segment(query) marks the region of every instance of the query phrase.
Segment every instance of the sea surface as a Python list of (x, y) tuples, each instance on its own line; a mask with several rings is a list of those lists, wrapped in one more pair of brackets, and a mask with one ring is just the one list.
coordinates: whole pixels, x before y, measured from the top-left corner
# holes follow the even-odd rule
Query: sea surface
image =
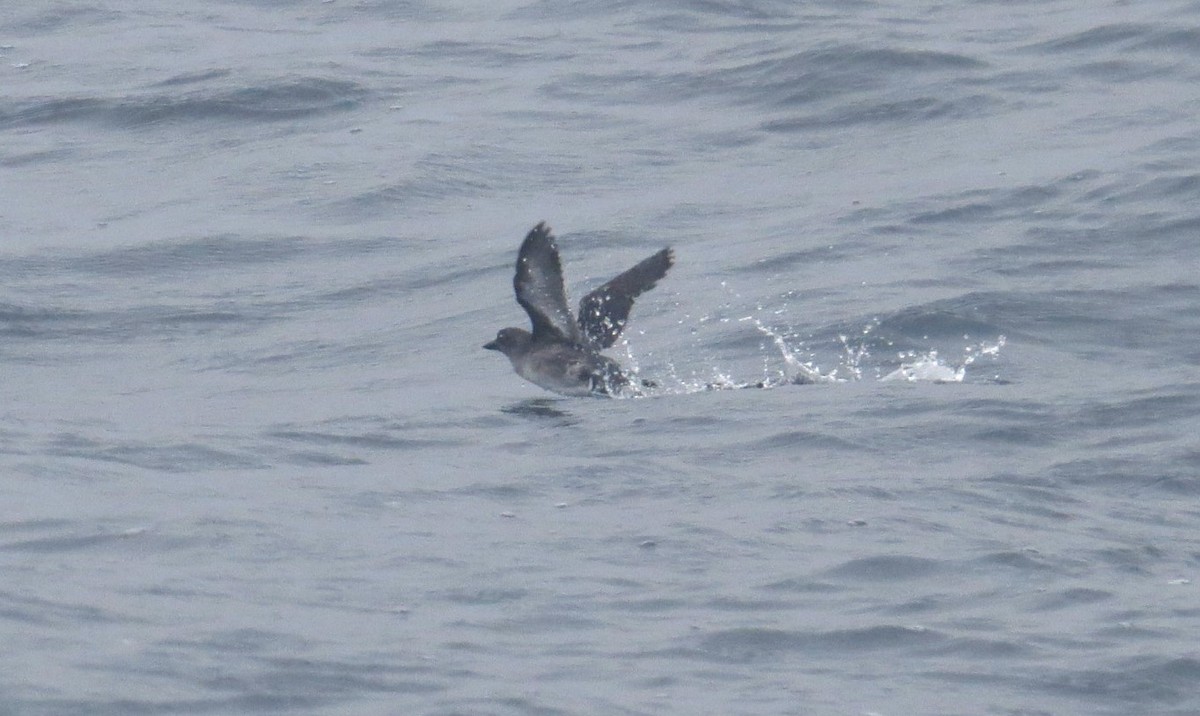
[[(0, 716), (172, 714), (325, 714), (449, 716), (1196, 715), (1200, 703), (1200, 2), (957, 2), (724, 0), (424, 2), (420, 0), (53, 0), (0, 6)], [(517, 246), (541, 219), (558, 233), (569, 295), (576, 297), (666, 245), (677, 265), (638, 305), (614, 358), (656, 387), (630, 399), (563, 399), (520, 380), (503, 356), (480, 348), (503, 326), (528, 326), (511, 290)]]

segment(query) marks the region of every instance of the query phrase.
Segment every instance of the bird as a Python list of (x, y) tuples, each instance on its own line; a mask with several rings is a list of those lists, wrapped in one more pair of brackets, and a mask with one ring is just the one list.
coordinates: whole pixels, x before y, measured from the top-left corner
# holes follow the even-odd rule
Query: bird
[[(498, 351), (508, 357), (516, 373), (526, 380), (547, 390), (568, 396), (615, 396), (641, 393), (617, 362), (599, 352), (614, 345), (624, 329), (635, 299), (655, 286), (673, 264), (675, 255), (670, 247), (664, 248), (590, 292), (581, 299), (577, 315), (572, 315), (566, 296), (559, 250), (551, 229), (543, 220), (528, 232), (519, 249), (513, 284), (517, 302), (528, 313), (533, 331), (515, 327), (502, 328), (483, 348)], [(653, 383), (642, 380), (641, 387), (653, 387)]]

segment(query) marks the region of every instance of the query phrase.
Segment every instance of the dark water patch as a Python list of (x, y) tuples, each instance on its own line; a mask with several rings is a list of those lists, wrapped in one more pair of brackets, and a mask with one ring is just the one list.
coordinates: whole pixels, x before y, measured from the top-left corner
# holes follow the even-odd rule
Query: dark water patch
[(160, 323), (165, 326), (177, 326), (219, 324), (239, 324), (245, 322), (247, 318), (245, 315), (227, 311), (197, 310), (195, 311), (177, 311), (165, 312), (160, 319)]
[(1174, 636), (1173, 630), (1163, 628), (1156, 628), (1125, 622), (1097, 629), (1093, 632), (1097, 638), (1107, 638), (1118, 640), (1123, 643), (1128, 643), (1132, 640), (1141, 640), (1146, 647), (1170, 641)]
[(743, 628), (718, 631), (701, 637), (695, 647), (695, 657), (727, 663), (750, 663), (772, 661), (788, 653), (801, 652), (816, 656), (832, 656), (845, 653), (911, 649), (917, 647), (926, 647), (944, 640), (945, 636), (932, 630), (885, 625), (855, 629), (845, 629), (820, 632), (796, 631), (765, 628)]
[(992, 222), (1000, 219), (1023, 218), (1036, 209), (1043, 209), (1051, 202), (1062, 198), (1066, 189), (1061, 180), (1042, 184), (992, 190), (975, 190), (944, 199), (946, 203), (956, 203), (952, 206), (918, 213), (909, 220), (916, 225), (947, 223), (953, 225), (977, 222)]
[(1004, 474), (986, 478), (980, 482), (987, 487), (989, 492), (998, 492), (1007, 500), (1017, 495), (1031, 505), (1043, 506), (1048, 512), (1047, 517), (1064, 518), (1068, 515), (1060, 510), (1053, 510), (1051, 506), (1058, 506), (1065, 510), (1072, 506), (1082, 505), (1084, 501), (1063, 488), (1052, 478), (1041, 474), (1034, 476), (1025, 476), (1009, 474)]
[[(1041, 95), (1055, 95), (1064, 91), (1065, 80), (1042, 69), (1025, 71), (1004, 69), (973, 81), (965, 81), (964, 85), (971, 86), (976, 85), (985, 87), (991, 91), (1001, 93), (1007, 97), (1024, 97), (1031, 98)], [(1020, 112), (1021, 105), (1017, 104), (1015, 109)]]
[(217, 371), (251, 375), (291, 373), (295, 374), (317, 369), (343, 368), (348, 365), (378, 364), (384, 361), (384, 346), (383, 342), (367, 343), (329, 342), (314, 339), (295, 341), (279, 341), (272, 346), (240, 352), (226, 351), (210, 354), (200, 370)]
[(472, 589), (458, 589), (442, 593), (440, 597), (446, 601), (459, 604), (470, 605), (487, 605), (508, 604), (521, 601), (529, 596), (529, 591), (522, 589), (508, 589), (481, 587)]
[(539, 703), (548, 697), (537, 698), (522, 696), (511, 696), (497, 697), (493, 696), (485, 700), (481, 700), (462, 709), (434, 712), (430, 716), (474, 716), (475, 714), (491, 716), (572, 716), (579, 712), (571, 711)]
[(67, 519), (46, 518), (44, 519), (28, 519), (13, 521), (0, 522), (0, 534), (15, 533), (40, 532), (47, 530), (63, 528), (75, 524)]
[(632, 422), (637, 426), (652, 425), (687, 431), (698, 429), (709, 429), (718, 427), (726, 424), (726, 420), (720, 416), (704, 414), (694, 414), (690, 415), (682, 415), (656, 416), (653, 420), (643, 417), (635, 417)]
[(1019, 659), (1028, 657), (1035, 653), (1035, 649), (1027, 645), (1012, 640), (996, 639), (986, 639), (975, 637), (956, 637), (934, 644), (930, 648), (922, 650), (923, 654), (934, 656), (945, 656), (957, 658), (986, 660), (997, 659)]
[(569, 61), (576, 53), (566, 50), (556, 49), (543, 42), (539, 42), (540, 38), (529, 38), (529, 43), (502, 43), (441, 39), (426, 43), (405, 54), (429, 60), (434, 60), (440, 65), (447, 63), (460, 63), (472, 68), (485, 67), (511, 70), (527, 63), (556, 63)]
[(1029, 226), (1031, 217), (1036, 217), (1042, 224), (1055, 223), (1055, 219), (1075, 219), (1079, 216), (1078, 197), (1100, 176), (1098, 172), (1084, 171), (1053, 178), (1042, 183), (968, 190), (921, 200), (913, 207), (908, 206), (879, 208), (871, 207), (861, 210), (864, 217), (876, 221), (885, 220), (898, 211), (912, 214), (907, 222), (909, 229), (925, 233), (935, 227), (945, 226), (947, 231), (960, 232), (963, 224), (994, 224), (1001, 221), (1018, 223), (1022, 226)]
[(516, 634), (527, 636), (552, 632), (577, 632), (609, 629), (612, 625), (602, 620), (581, 616), (581, 612), (573, 612), (545, 610), (534, 614), (501, 618), (495, 621), (476, 625), (488, 631)]
[(105, 128), (128, 129), (144, 129), (170, 124), (208, 122), (268, 123), (315, 117), (356, 108), (368, 98), (367, 90), (354, 82), (316, 78), (305, 78), (246, 88), (199, 91), (189, 94), (161, 94), (113, 98), (91, 97), (56, 98), (22, 102), (0, 101), (0, 129), (31, 127), (64, 123), (81, 123)]
[[(933, 680), (948, 684), (984, 687), (981, 693), (992, 694), (999, 687), (1008, 685), (1012, 679), (1001, 675), (994, 669), (989, 669), (978, 671), (949, 671), (937, 669), (928, 670), (921, 673)], [(1007, 716), (1058, 716), (1056, 712), (1048, 710), (1032, 710), (1020, 708), (1015, 708), (1009, 711), (999, 712)]]
[(1024, 231), (1024, 241), (978, 251), (978, 269), (1006, 276), (1039, 276), (1034, 266), (1050, 261), (1063, 261), (1065, 266), (1084, 265), (1121, 269), (1145, 264), (1147, 257), (1177, 257), (1179, 261), (1190, 260), (1191, 243), (1200, 230), (1200, 216), (1143, 214), (1107, 222), (1103, 226), (1087, 227), (1071, 227), (1054, 223), (1033, 225)]
[(562, 427), (567, 427), (579, 424), (580, 420), (574, 415), (560, 407), (566, 405), (566, 401), (559, 399), (535, 398), (500, 407), (500, 411), (505, 414), (523, 418), (545, 422)]
[(1139, 547), (1124, 547), (1100, 549), (1092, 552), (1093, 558), (1123, 573), (1148, 576), (1167, 559), (1167, 555), (1161, 548), (1150, 545), (1144, 545)]
[(1200, 148), (1200, 138), (1186, 135), (1184, 136), (1171, 136), (1151, 142), (1145, 148), (1146, 155), (1158, 158), (1153, 167), (1158, 171), (1171, 171), (1180, 172), (1193, 170), (1194, 166), (1190, 160)]
[(611, 603), (611, 610), (615, 612), (628, 612), (671, 615), (688, 606), (689, 601), (675, 598), (658, 597), (632, 600), (617, 600)]
[(1109, 84), (1116, 82), (1130, 83), (1158, 79), (1167, 79), (1176, 74), (1177, 70), (1171, 66), (1146, 62), (1137, 62), (1127, 59), (1120, 59), (1086, 63), (1072, 68), (1072, 72), (1082, 77), (1099, 81)]
[(1117, 23), (1097, 26), (1081, 32), (1072, 33), (1052, 40), (1028, 46), (1026, 49), (1046, 53), (1058, 53), (1092, 51), (1120, 46), (1127, 48), (1131, 46), (1131, 41), (1150, 36), (1154, 30), (1154, 26), (1131, 23)]
[(155, 716), (193, 714), (273, 713), (289, 711), (298, 708), (312, 708), (328, 704), (330, 700), (295, 699), (248, 696), (244, 697), (195, 699), (102, 699), (92, 698), (75, 700), (54, 698), (35, 699), (17, 699), (13, 701), (20, 714), (51, 714), (59, 716)]
[(1188, 172), (1186, 173), (1164, 173), (1131, 186), (1126, 182), (1115, 182), (1093, 190), (1084, 195), (1084, 199), (1109, 205), (1117, 205), (1150, 201), (1183, 199), (1200, 202), (1200, 174)]
[(312, 645), (304, 640), (283, 632), (254, 628), (239, 628), (230, 630), (214, 632), (191, 640), (165, 640), (159, 643), (160, 646), (208, 651), (219, 653), (242, 654), (251, 654), (283, 648), (291, 650), (300, 650)]
[[(154, 337), (191, 337), (216, 333), (226, 334), (242, 332), (275, 320), (274, 316), (219, 310), (183, 310), (155, 306), (113, 311), (82, 311), (67, 309), (0, 307), (0, 336), (43, 341), (59, 341), (73, 348), (80, 348), (85, 344), (114, 345)], [(32, 363), (50, 360), (44, 352), (25, 359)]]
[[(380, 21), (413, 22), (419, 21), (428, 22), (460, 19), (461, 15), (440, 3), (434, 3), (427, 0), (359, 0), (352, 5), (343, 6), (346, 12), (355, 15), (363, 15), (370, 18), (369, 22)], [(249, 4), (284, 4), (301, 8), (309, 7), (304, 0), (237, 0)]]
[(1126, 241), (1130, 238), (1145, 240), (1137, 242), (1140, 249), (1146, 250), (1150, 242), (1161, 243), (1161, 248), (1169, 250), (1173, 244), (1181, 250), (1180, 258), (1190, 258), (1192, 254), (1188, 253), (1193, 247), (1192, 243), (1200, 232), (1200, 214), (1178, 218), (1173, 214), (1168, 216), (1150, 215), (1136, 217), (1130, 221), (1119, 224), (1115, 227), (1116, 233), (1121, 234)]
[(129, 465), (150, 470), (175, 473), (215, 470), (244, 469), (262, 469), (269, 466), (256, 457), (234, 453), (195, 443), (138, 444), (129, 442), (117, 444), (93, 440), (79, 435), (65, 434), (56, 437), (46, 450), (47, 454), (60, 457), (70, 457)]
[(635, 0), (533, 0), (533, 2), (525, 3), (505, 16), (510, 19), (532, 22), (542, 22), (546, 17), (555, 16), (576, 19), (585, 19), (599, 16), (607, 18), (615, 13), (643, 8), (645, 6)]
[(927, 578), (944, 571), (948, 567), (945, 563), (930, 559), (903, 555), (887, 555), (855, 559), (824, 572), (826, 576), (842, 579), (889, 582)]
[[(277, 701), (282, 704), (327, 703), (335, 696), (360, 698), (364, 695), (378, 693), (411, 694), (439, 692), (445, 688), (434, 670), (425, 665), (383, 664), (375, 662), (356, 662), (296, 656), (260, 656), (253, 658), (247, 667), (200, 679), (199, 683), (213, 691), (234, 692), (237, 699), (260, 699), (267, 702)], [(280, 641), (249, 645), (257, 651), (286, 649), (289, 642), (294, 640), (286, 638)], [(228, 653), (223, 649), (214, 649), (215, 653)]]
[(953, 412), (958, 418), (971, 421), (978, 429), (974, 437), (987, 442), (1018, 445), (1050, 445), (1056, 443), (1072, 431), (1063, 427), (1061, 410), (1054, 406), (1034, 400), (1010, 400), (978, 399), (961, 401), (953, 406)]
[(266, 239), (247, 239), (229, 234), (197, 238), (154, 242), (99, 252), (78, 254), (46, 254), (0, 259), (0, 276), (13, 278), (52, 277), (68, 272), (119, 278), (132, 278), (189, 275), (205, 271), (227, 271), (293, 260), (313, 250), (301, 238), (281, 237)]
[(890, 604), (878, 612), (893, 616), (906, 616), (911, 617), (942, 613), (950, 606), (951, 599), (944, 595), (924, 595), (902, 602)]
[(1055, 611), (1093, 604), (1109, 600), (1114, 597), (1114, 593), (1104, 590), (1081, 588), (1073, 588), (1045, 596), (1038, 600), (1033, 609), (1044, 611)]
[(399, 275), (313, 296), (315, 301), (332, 304), (352, 304), (378, 297), (394, 296), (397, 291), (412, 291), (430, 288), (475, 285), (478, 278), (493, 276), (498, 267), (486, 265), (462, 266), (461, 260), (441, 261), (430, 263), (419, 263), (409, 258), (409, 265), (398, 269)]
[(1191, 449), (1189, 450), (1184, 450), (1178, 454), (1176, 459), (1180, 463), (1200, 472), (1200, 450)]
[(1111, 429), (1126, 429), (1165, 424), (1184, 422), (1200, 416), (1200, 385), (1175, 386), (1170, 390), (1155, 389), (1151, 394), (1127, 396), (1118, 393), (1113, 396), (1116, 400), (1097, 401), (1078, 408), (1072, 418), (1072, 422), (1081, 427), (1106, 430)]
[[(168, 677), (188, 687), (199, 686), (219, 694), (208, 698), (152, 699), (112, 699), (92, 698), (85, 700), (49, 699), (27, 700), (20, 704), (35, 713), (52, 713), (66, 716), (102, 714), (192, 714), (279, 713), (334, 707), (348, 700), (361, 699), (368, 695), (425, 695), (445, 691), (445, 685), (425, 668), (339, 662), (309, 658), (263, 658), (237, 668), (227, 664), (196, 674), (194, 667), (172, 666), (164, 672), (146, 675), (159, 679)], [(112, 666), (93, 666), (96, 671), (121, 671), (124, 679), (129, 679), (130, 670), (126, 665)]]
[(794, 607), (794, 603), (778, 600), (750, 599), (730, 597), (718, 597), (707, 601), (706, 605), (710, 608), (720, 611), (745, 612), (750, 613), (783, 611)]
[(226, 69), (213, 69), (211, 70), (180, 74), (150, 85), (153, 87), (171, 87), (201, 83), (216, 79), (222, 79), (228, 77), (232, 74), (232, 70)]
[(911, 99), (851, 103), (828, 110), (795, 117), (779, 118), (762, 123), (761, 129), (771, 132), (800, 132), (812, 130), (839, 130), (862, 124), (891, 124), (912, 125), (946, 119), (961, 119), (983, 115), (996, 103), (986, 95), (969, 95), (951, 100), (928, 96)]
[(803, 26), (803, 20), (797, 12), (806, 8), (792, 3), (775, 0), (685, 0), (684, 2), (670, 3), (679, 7), (680, 11), (663, 13), (645, 22), (647, 26), (657, 30), (725, 31), (756, 32), (791, 30)]
[(868, 449), (860, 443), (848, 440), (829, 434), (798, 430), (788, 430), (742, 445), (741, 450), (756, 454), (759, 450), (802, 449), (821, 449), (847, 451), (855, 453), (860, 453)]
[(17, 168), (15, 167), (32, 166), (42, 164), (68, 164), (71, 158), (79, 154), (78, 149), (66, 148), (46, 150), (31, 152), (8, 154), (0, 156), (0, 167)]
[(184, 588), (159, 585), (152, 585), (136, 589), (123, 589), (122, 593), (131, 595), (135, 598), (148, 597), (190, 602), (201, 599), (210, 600), (219, 600), (224, 594), (212, 589), (204, 589)]
[[(1028, 260), (1019, 266), (998, 269), (994, 272), (1001, 276), (1010, 276), (1016, 278), (1035, 276), (1047, 277), (1054, 276), (1076, 276), (1090, 272), (1119, 270), (1125, 266), (1120, 260), (1097, 255), (1087, 257), (1064, 259)], [(1034, 248), (1026, 246), (1022, 247), (1011, 247), (1012, 256), (1037, 256), (1038, 250)]]
[(1109, 457), (1098, 457), (1074, 460), (1052, 466), (1048, 473), (1068, 485), (1081, 485), (1110, 487), (1136, 492), (1146, 488), (1170, 494), (1192, 497), (1200, 495), (1200, 474), (1192, 467), (1167, 460), (1148, 460), (1144, 458)]
[(765, 258), (755, 260), (751, 263), (734, 266), (732, 270), (741, 273), (766, 274), (771, 273), (787, 273), (796, 269), (836, 263), (861, 254), (863, 250), (874, 245), (863, 242), (841, 240), (835, 245), (812, 247), (777, 253)]
[(451, 495), (462, 495), (472, 497), (480, 497), (495, 501), (508, 502), (526, 499), (539, 493), (528, 485), (507, 484), (473, 483), (450, 490), (442, 491), (438, 493), (443, 497)]
[[(902, 309), (878, 317), (870, 333), (855, 341), (853, 346), (864, 348), (874, 355), (885, 356), (908, 350), (926, 351), (941, 343), (961, 351), (963, 340), (994, 340), (1001, 335), (1010, 335), (1014, 333), (1007, 327), (986, 319), (981, 308), (972, 297), (965, 296), (960, 299), (950, 299)], [(862, 325), (867, 321), (860, 321), (857, 325), (852, 321), (824, 328), (813, 337), (833, 339), (842, 335), (852, 336), (863, 333)]]
[(830, 593), (844, 591), (844, 587), (833, 583), (821, 581), (809, 578), (790, 578), (768, 583), (761, 586), (762, 589), (773, 591), (780, 591), (803, 594), (818, 593)]
[(843, 45), (805, 51), (779, 58), (766, 60), (715, 72), (709, 80), (719, 84), (747, 89), (749, 97), (767, 101), (777, 107), (784, 108), (807, 104), (816, 100), (857, 90), (883, 86), (888, 80), (907, 81), (920, 74), (952, 72), (956, 75), (988, 66), (985, 62), (960, 54), (920, 50)]
[[(408, 210), (426, 214), (451, 204), (456, 212), (465, 198), (497, 195), (512, 190), (514, 176), (519, 176), (526, 192), (541, 188), (549, 192), (561, 191), (564, 180), (595, 180), (592, 167), (584, 167), (560, 157), (539, 155), (529, 156), (503, 146), (475, 143), (449, 150), (428, 152), (406, 165), (401, 176), (350, 195), (332, 200), (322, 207), (324, 213), (340, 221), (358, 225), (365, 217), (394, 217), (397, 211)], [(423, 126), (412, 126), (412, 132), (424, 132)]]
[(281, 458), (290, 464), (323, 467), (332, 467), (370, 464), (367, 460), (356, 457), (351, 457), (327, 452), (305, 451), (290, 451), (282, 454)]
[[(607, 0), (603, 2), (553, 2), (538, 0), (511, 13), (510, 18), (528, 21), (540, 21), (549, 13), (559, 17), (565, 10), (571, 17), (584, 18), (600, 15), (608, 16), (637, 9), (638, 24), (650, 32), (682, 30), (752, 29), (787, 28), (797, 21), (799, 5), (778, 0), (680, 0), (648, 6), (627, 0)], [(770, 23), (765, 28), (758, 23)]]
[(118, 533), (100, 532), (91, 534), (61, 535), (8, 542), (0, 542), (0, 550), (18, 552), (46, 554), (54, 554), (77, 551), (106, 546), (115, 543), (133, 539), (138, 535), (129, 533)]
[[(62, 31), (79, 32), (85, 27), (93, 27), (119, 21), (125, 18), (125, 14), (117, 11), (106, 10), (99, 6), (85, 3), (54, 3), (52, 7), (40, 7), (34, 5), (18, 8), (6, 9), (5, 33), (20, 37), (42, 36)], [(23, 16), (14, 17), (6, 13), (28, 13)]]
[(1060, 350), (1078, 351), (1090, 357), (1096, 348), (1111, 353), (1125, 348), (1158, 350), (1169, 356), (1183, 349), (1170, 327), (1174, 325), (1163, 311), (1173, 303), (1184, 304), (1183, 296), (1197, 292), (1190, 288), (1182, 293), (1165, 287), (1145, 286), (1135, 290), (1119, 289), (1020, 291), (997, 293), (974, 292), (904, 310), (884, 320), (896, 323), (889, 331), (875, 330), (875, 338), (907, 338), (927, 335), (949, 341), (958, 330), (974, 338), (989, 339), (1002, 335), (1025, 342), (1048, 345)]
[(1200, 55), (1200, 29), (1193, 27), (1175, 28), (1167, 30), (1158, 30), (1149, 34), (1133, 45), (1133, 49), (1159, 51), (1166, 50), (1177, 51), (1190, 55)]
[[(668, 101), (691, 100), (721, 95), (745, 103), (777, 109), (793, 109), (852, 93), (862, 93), (893, 83), (907, 86), (909, 99), (896, 98), (889, 102), (865, 101), (859, 106), (817, 119), (793, 121), (827, 125), (837, 121), (874, 122), (900, 118), (930, 118), (960, 111), (960, 103), (933, 96), (911, 98), (913, 77), (964, 73), (986, 67), (984, 62), (962, 55), (932, 51), (840, 45), (727, 67), (707, 68), (703, 71), (660, 73), (650, 69), (622, 70), (609, 73), (576, 73), (543, 85), (543, 93), (558, 99), (591, 99), (655, 105)], [(767, 125), (779, 131), (795, 127)]]
[(1039, 572), (1046, 573), (1059, 571), (1059, 567), (1044, 559), (1034, 550), (1013, 551), (1009, 550), (991, 553), (973, 561), (982, 565), (986, 568), (1003, 567), (1029, 572)]
[(417, 176), (390, 183), (329, 204), (326, 209), (356, 223), (370, 217), (389, 216), (406, 207), (416, 207), (425, 208), (426, 203), (455, 198), (483, 196), (503, 185), (479, 175), (473, 176), (461, 167), (430, 165), (412, 167)]
[(987, 443), (1011, 445), (1016, 446), (1049, 446), (1058, 442), (1058, 437), (1042, 428), (1015, 426), (1000, 427), (980, 429), (973, 434), (974, 439)]
[(59, 626), (77, 630), (79, 625), (112, 624), (127, 624), (138, 620), (89, 604), (74, 604), (56, 600), (33, 597), (6, 591), (0, 591), (0, 622), (16, 623), (26, 626)]
[(925, 212), (915, 215), (910, 221), (915, 224), (923, 224), (949, 222), (956, 225), (964, 223), (983, 221), (991, 221), (995, 219), (997, 212), (993, 204), (976, 202), (963, 204), (948, 208), (930, 212)]
[(966, 490), (957, 489), (948, 491), (950, 495), (960, 498), (962, 503), (975, 505), (981, 508), (981, 518), (989, 523), (1022, 530), (1037, 529), (1050, 525), (1068, 522), (1078, 517), (1077, 504), (1082, 501), (1072, 499), (1061, 491), (1026, 488), (1006, 488), (1000, 491)]
[(1025, 679), (1028, 687), (1053, 694), (1087, 698), (1102, 703), (1120, 700), (1140, 709), (1149, 704), (1165, 704), (1180, 703), (1193, 699), (1200, 688), (1200, 660), (1190, 657), (1149, 656), (1115, 664), (1109, 669), (1086, 669), (1080, 670), (1046, 669)]
[(87, 332), (99, 330), (94, 324), (98, 323), (111, 323), (111, 316), (103, 319), (98, 315), (70, 309), (32, 308), (8, 304), (0, 304), (0, 335), (25, 338), (52, 337), (68, 335), (77, 335), (79, 331)]
[(268, 438), (319, 445), (347, 446), (377, 450), (407, 450), (461, 444), (460, 440), (399, 437), (381, 432), (368, 432), (353, 434), (300, 430), (277, 430), (264, 433)]

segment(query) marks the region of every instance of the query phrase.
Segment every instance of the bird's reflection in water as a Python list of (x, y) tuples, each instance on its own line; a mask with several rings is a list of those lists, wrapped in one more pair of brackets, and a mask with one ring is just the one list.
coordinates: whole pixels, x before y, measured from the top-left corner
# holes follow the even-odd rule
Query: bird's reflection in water
[(521, 401), (501, 408), (502, 413), (535, 419), (556, 421), (561, 425), (574, 425), (579, 421), (571, 414), (557, 408), (556, 405), (566, 402), (560, 399), (548, 398), (534, 398)]

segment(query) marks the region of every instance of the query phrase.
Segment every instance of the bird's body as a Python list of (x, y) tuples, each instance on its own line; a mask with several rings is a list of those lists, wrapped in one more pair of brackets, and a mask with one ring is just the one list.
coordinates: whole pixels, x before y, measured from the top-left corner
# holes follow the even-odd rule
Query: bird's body
[(551, 231), (543, 221), (528, 233), (519, 251), (513, 285), (517, 300), (531, 318), (532, 332), (519, 328), (504, 328), (484, 348), (501, 351), (509, 358), (515, 371), (525, 379), (547, 390), (570, 396), (617, 395), (631, 383), (615, 361), (601, 354), (601, 350), (614, 344), (622, 332), (635, 298), (663, 277), (674, 260), (669, 247), (660, 251), (586, 295), (581, 301), (578, 315), (573, 317), (566, 298), (558, 249)]
[(550, 391), (573, 396), (585, 396), (595, 394), (614, 394), (628, 382), (617, 363), (595, 351), (585, 347), (557, 341), (534, 343), (532, 334), (516, 327), (502, 330), (503, 338), (497, 337), (495, 349), (505, 352), (517, 373), (530, 382)]

